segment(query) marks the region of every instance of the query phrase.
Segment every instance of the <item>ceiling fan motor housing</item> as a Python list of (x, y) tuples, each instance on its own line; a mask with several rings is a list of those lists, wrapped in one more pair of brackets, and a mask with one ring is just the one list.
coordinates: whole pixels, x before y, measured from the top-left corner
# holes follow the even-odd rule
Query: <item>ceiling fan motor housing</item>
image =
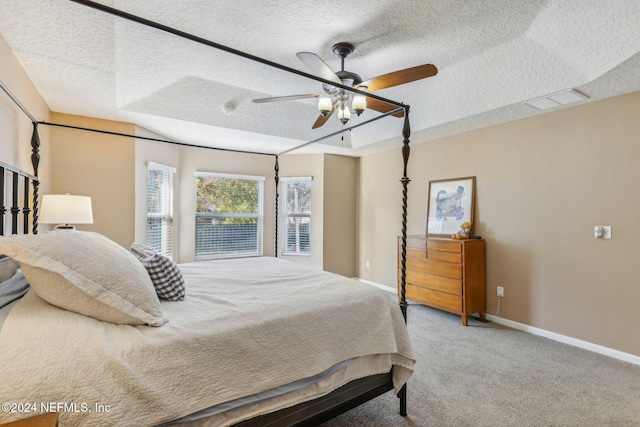
[[(347, 71), (339, 71), (335, 73), (340, 79), (345, 86), (354, 87), (360, 84), (363, 80), (358, 74)], [(339, 89), (334, 86), (327, 84), (323, 84), (323, 89), (328, 95), (333, 95), (341, 91), (341, 89)]]
[[(358, 74), (344, 70), (344, 59), (351, 54), (355, 50), (355, 46), (352, 43), (345, 42), (334, 44), (332, 48), (333, 53), (341, 59), (341, 70), (335, 73), (340, 79), (343, 85), (353, 87), (359, 85), (363, 80)], [(323, 89), (328, 95), (333, 95), (341, 91), (330, 85), (323, 84)]]
[(333, 45), (332, 48), (333, 53), (337, 56), (342, 60), (351, 54), (355, 50), (355, 46), (352, 44), (348, 42), (341, 42)]

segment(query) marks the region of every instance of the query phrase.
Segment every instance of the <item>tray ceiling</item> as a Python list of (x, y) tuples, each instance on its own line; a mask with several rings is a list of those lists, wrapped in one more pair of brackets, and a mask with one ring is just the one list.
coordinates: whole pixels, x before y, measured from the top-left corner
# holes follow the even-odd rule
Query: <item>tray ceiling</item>
[[(542, 113), (521, 102), (573, 88), (588, 96), (587, 102), (640, 90), (640, 3), (634, 0), (601, 1), (589, 0), (491, 0), (473, 3), (466, 0), (356, 0), (330, 4), (307, 1), (193, 0), (103, 0), (98, 2), (203, 38), (308, 73), (295, 54), (304, 50), (318, 55), (335, 71), (340, 69), (340, 60), (330, 51), (333, 44), (344, 41), (355, 44), (357, 50), (345, 60), (345, 68), (365, 78), (431, 62), (440, 71), (433, 77), (374, 93), (411, 106), (412, 142), (421, 142)], [(166, 138), (191, 144), (278, 153), (342, 128), (335, 116), (319, 129), (310, 129), (318, 115), (315, 99), (263, 104), (251, 103), (257, 98), (322, 92), (320, 83), (82, 6), (69, 0), (3, 0), (0, 4), (0, 32), (52, 111), (135, 123)], [(375, 122), (305, 148), (301, 152), (325, 152), (358, 156), (401, 146), (402, 119), (386, 117)], [(379, 115), (369, 109), (350, 122), (354, 125)]]

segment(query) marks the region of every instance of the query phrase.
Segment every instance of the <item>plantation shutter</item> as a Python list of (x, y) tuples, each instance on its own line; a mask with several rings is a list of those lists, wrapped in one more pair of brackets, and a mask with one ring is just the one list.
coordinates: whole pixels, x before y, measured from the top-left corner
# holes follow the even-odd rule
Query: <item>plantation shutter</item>
[(284, 255), (310, 255), (310, 236), (312, 177), (282, 177), (284, 193), (283, 203), (284, 221), (284, 247), (282, 253)]
[(151, 162), (148, 162), (147, 187), (147, 218), (146, 245), (153, 248), (156, 252), (171, 258), (173, 254), (173, 175), (177, 172), (175, 168)]

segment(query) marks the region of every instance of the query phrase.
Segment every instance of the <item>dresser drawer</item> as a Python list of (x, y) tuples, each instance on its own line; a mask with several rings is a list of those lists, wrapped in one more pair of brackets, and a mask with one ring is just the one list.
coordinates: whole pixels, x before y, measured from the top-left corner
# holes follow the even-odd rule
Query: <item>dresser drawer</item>
[(439, 276), (435, 276), (427, 273), (421, 273), (413, 271), (408, 271), (406, 275), (406, 283), (423, 288), (427, 288), (459, 296), (462, 296), (462, 281)]
[(462, 253), (457, 253), (438, 251), (429, 250), (426, 257), (430, 259), (461, 264), (462, 262)]
[[(426, 249), (426, 240), (422, 237), (417, 237), (407, 236), (406, 243), (408, 248), (422, 249)], [(402, 239), (398, 238), (398, 245), (401, 246), (401, 240)]]
[(449, 240), (429, 239), (427, 242), (427, 248), (428, 250), (457, 253), (462, 253), (462, 245), (459, 241), (453, 240)]
[[(426, 249), (406, 248), (406, 253), (407, 257), (421, 258), (425, 258), (426, 256)], [(401, 254), (400, 250), (399, 249), (399, 254)], [(399, 259), (400, 261), (400, 257), (399, 255)]]
[(454, 279), (462, 279), (462, 265), (448, 262), (444, 262), (430, 259), (412, 258), (407, 258), (406, 268), (410, 271), (421, 272), (428, 272), (429, 274), (446, 277)]
[(407, 284), (406, 289), (406, 297), (409, 299), (414, 300), (427, 305), (458, 313), (462, 312), (462, 297), (432, 290), (418, 287)]

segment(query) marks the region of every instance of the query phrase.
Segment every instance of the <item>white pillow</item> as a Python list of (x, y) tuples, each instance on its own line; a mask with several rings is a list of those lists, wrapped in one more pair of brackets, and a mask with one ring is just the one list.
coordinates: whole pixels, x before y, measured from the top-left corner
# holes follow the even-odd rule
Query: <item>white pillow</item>
[(136, 258), (124, 248), (100, 234), (89, 232), (74, 231), (72, 232), (53, 232), (36, 235), (20, 235), (0, 237), (0, 253), (11, 257), (21, 265), (24, 274), (32, 288), (41, 298), (56, 306), (104, 321), (121, 324), (160, 326), (166, 322), (163, 311), (153, 285), (146, 270)]
[(8, 280), (14, 276), (18, 268), (18, 264), (15, 261), (8, 257), (0, 255), (0, 282), (4, 282), (4, 281)]

